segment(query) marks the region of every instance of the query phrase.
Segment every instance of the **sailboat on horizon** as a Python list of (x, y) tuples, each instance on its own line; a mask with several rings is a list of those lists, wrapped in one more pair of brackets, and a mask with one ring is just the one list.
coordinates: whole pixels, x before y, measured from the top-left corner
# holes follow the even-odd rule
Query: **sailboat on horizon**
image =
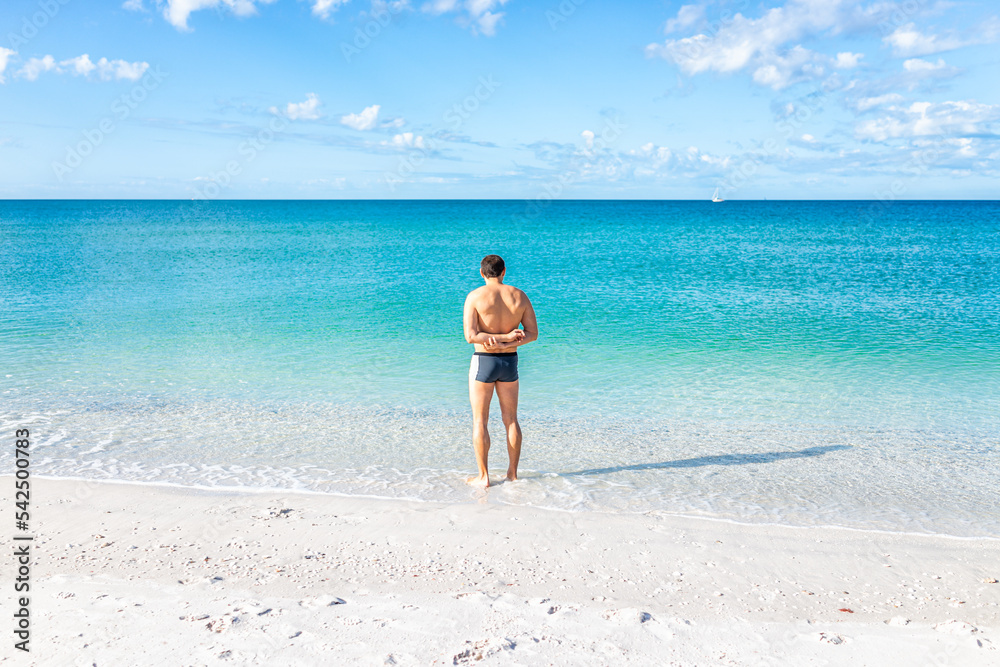
[(712, 197), (712, 201), (713, 203), (717, 203), (725, 201), (725, 200), (720, 197), (720, 189), (717, 187)]

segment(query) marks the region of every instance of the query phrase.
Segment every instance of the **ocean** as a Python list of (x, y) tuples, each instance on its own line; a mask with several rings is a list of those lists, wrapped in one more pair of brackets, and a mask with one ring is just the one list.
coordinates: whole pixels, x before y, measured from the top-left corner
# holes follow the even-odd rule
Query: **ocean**
[[(998, 202), (550, 201), (219, 201), (4, 201), (0, 203), (0, 437), (0, 470), (13, 471), (14, 429), (31, 428), (33, 475), (328, 493), (451, 502), (494, 502), (581, 511), (669, 513), (729, 520), (975, 536), (1000, 536), (1000, 207)], [(480, 491), (463, 484), (474, 471), (467, 384), (471, 348), (461, 334), (464, 295), (480, 284), (479, 260), (491, 252), (505, 257), (508, 283), (526, 290), (538, 314), (539, 340), (520, 349), (521, 481)], [(497, 402), (493, 402), (491, 469), (500, 475), (507, 465)]]

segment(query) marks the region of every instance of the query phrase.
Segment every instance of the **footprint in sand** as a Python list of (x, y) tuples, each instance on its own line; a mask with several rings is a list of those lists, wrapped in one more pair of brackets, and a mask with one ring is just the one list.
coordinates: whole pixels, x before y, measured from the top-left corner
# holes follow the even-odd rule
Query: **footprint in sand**
[(453, 656), (453, 665), (465, 665), (480, 661), (488, 657), (505, 650), (513, 650), (516, 645), (513, 641), (507, 638), (489, 638), (473, 642), (470, 640), (466, 640), (466, 648)]
[(633, 608), (625, 608), (625, 609), (605, 611), (601, 616), (606, 620), (620, 625), (643, 624), (654, 620), (650, 613)]
[(308, 598), (299, 601), (300, 606), (308, 608), (317, 608), (338, 605), (346, 604), (346, 601), (338, 597), (330, 595), (322, 595), (315, 598)]
[(220, 633), (239, 623), (240, 621), (239, 617), (228, 614), (209, 620), (205, 627), (215, 633)]

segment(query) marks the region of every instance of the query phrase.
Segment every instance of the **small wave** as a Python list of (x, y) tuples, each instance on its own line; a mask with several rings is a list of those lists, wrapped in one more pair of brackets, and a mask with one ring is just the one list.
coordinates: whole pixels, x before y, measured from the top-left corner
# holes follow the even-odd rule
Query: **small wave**
[[(665, 512), (740, 522), (794, 525), (832, 525), (859, 529), (967, 536), (1000, 534), (1000, 513), (994, 498), (1000, 469), (996, 444), (986, 434), (740, 422), (549, 419), (522, 419), (525, 438), (520, 485), (501, 485), (489, 491), (487, 501), (563, 510), (634, 513)], [(3, 422), (31, 425), (40, 445), (33, 473), (49, 476), (164, 484), (206, 489), (299, 492), (443, 502), (469, 502), (480, 497), (463, 482), (474, 466), (465, 417), (447, 411), (375, 409), (341, 404), (254, 403), (228, 400), (131, 399), (90, 402), (43, 413), (28, 406), (6, 413)], [(494, 469), (506, 463), (503, 447), (493, 447)], [(0, 452), (0, 463), (13, 465), (8, 452)]]

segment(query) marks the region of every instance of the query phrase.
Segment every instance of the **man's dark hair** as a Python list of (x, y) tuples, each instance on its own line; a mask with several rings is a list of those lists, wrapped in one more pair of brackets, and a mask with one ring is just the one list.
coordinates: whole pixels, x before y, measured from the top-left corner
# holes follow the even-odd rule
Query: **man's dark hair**
[(487, 278), (499, 278), (505, 269), (505, 265), (504, 261), (500, 256), (493, 254), (485, 256), (481, 263), (481, 273)]

